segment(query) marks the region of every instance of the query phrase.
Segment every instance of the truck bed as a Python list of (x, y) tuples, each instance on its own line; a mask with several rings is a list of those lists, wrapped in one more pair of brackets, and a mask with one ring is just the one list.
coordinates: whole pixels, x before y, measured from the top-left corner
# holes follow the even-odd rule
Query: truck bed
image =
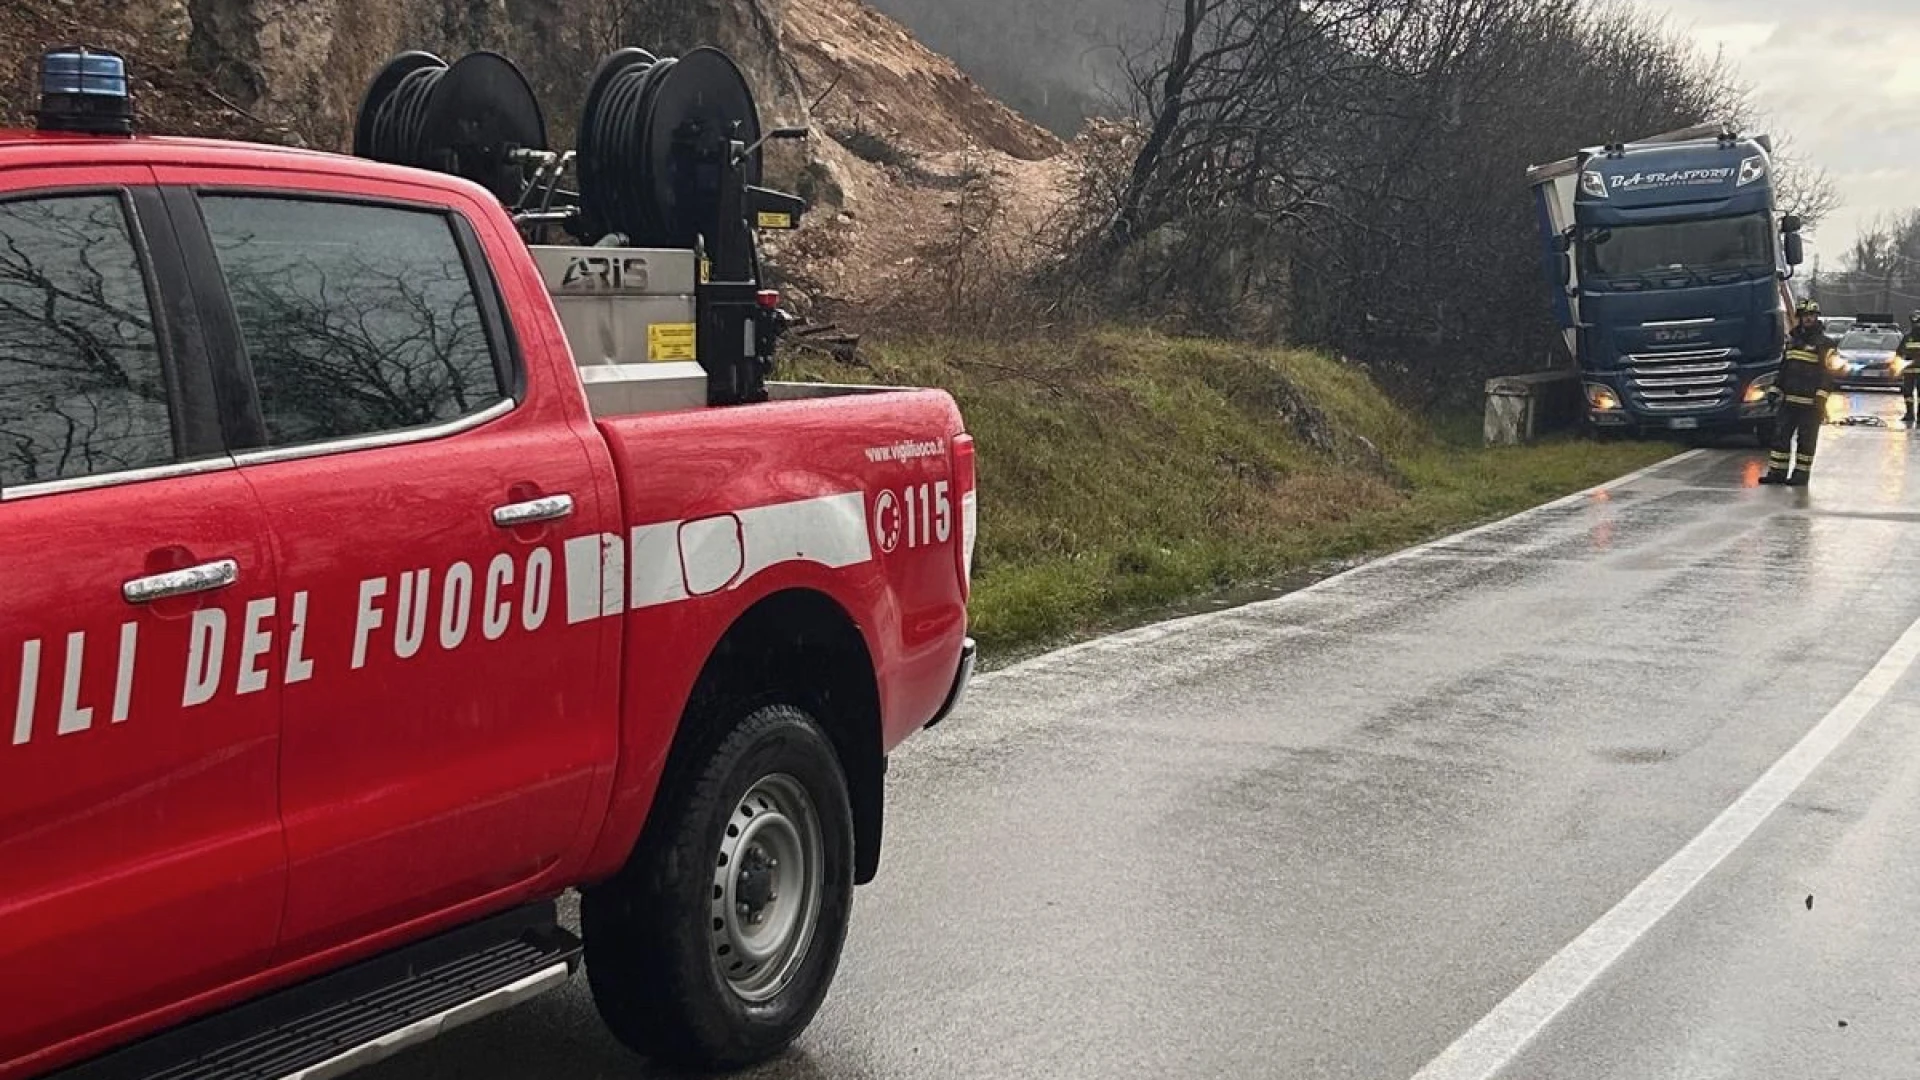
[[(664, 665), (655, 654), (644, 669), (676, 671), (684, 683), (653, 699), (663, 716), (674, 715), (717, 634), (756, 602), (785, 589), (818, 589), (842, 598), (876, 662), (886, 747), (890, 748), (937, 714), (950, 688), (966, 634), (961, 505), (951, 504), (941, 529), (940, 502), (953, 480), (952, 452), (964, 429), (954, 399), (940, 390), (790, 383), (774, 384), (775, 400), (755, 405), (600, 415), (596, 422), (614, 458), (624, 519), (644, 537), (633, 546), (634, 641), (674, 641), (687, 655)], [(890, 512), (915, 500), (919, 533), (890, 532), (882, 525)], [(708, 574), (693, 563), (716, 560), (727, 565)], [(716, 537), (687, 546), (692, 535)], [(708, 526), (731, 521), (716, 533)]]
[[(703, 369), (695, 362), (654, 362), (650, 363), (584, 364), (578, 367), (592, 414), (598, 419), (678, 411), (707, 409), (707, 377)], [(770, 382), (766, 385), (773, 401), (791, 401), (901, 392), (899, 387), (828, 383)]]

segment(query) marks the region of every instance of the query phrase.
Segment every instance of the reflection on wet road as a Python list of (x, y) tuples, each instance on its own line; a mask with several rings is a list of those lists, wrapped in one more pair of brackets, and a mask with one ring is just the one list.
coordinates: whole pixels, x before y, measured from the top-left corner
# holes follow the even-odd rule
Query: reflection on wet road
[[(850, 944), (832, 999), (799, 1047), (756, 1077), (1413, 1077), (1691, 841), (1860, 684), (1920, 615), (1920, 436), (1892, 426), (1828, 428), (1810, 490), (1760, 488), (1754, 450), (1699, 450), (1638, 478), (1368, 566), (1280, 600), (1140, 630), (987, 675), (962, 715), (911, 742), (895, 761), (882, 877), (859, 894)], [(1920, 681), (1899, 677), (1790, 797), (1517, 1050), (1500, 1075), (1515, 1077), (1907, 1076), (1920, 1058), (1920, 945), (1910, 931), (1920, 859)], [(364, 1075), (380, 1080), (653, 1077), (604, 1035), (578, 981), (566, 992), (474, 1026)], [(1898, 415), (1891, 395), (1853, 394), (1847, 410)]]

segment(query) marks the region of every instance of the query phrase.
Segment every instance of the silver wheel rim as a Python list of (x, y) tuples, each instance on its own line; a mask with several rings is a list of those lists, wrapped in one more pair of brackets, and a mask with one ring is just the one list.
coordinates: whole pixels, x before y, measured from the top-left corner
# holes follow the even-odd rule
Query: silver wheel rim
[(724, 829), (714, 869), (710, 954), (721, 977), (735, 994), (748, 1002), (763, 1002), (779, 994), (790, 983), (807, 954), (818, 917), (825, 873), (825, 854), (818, 814), (805, 788), (791, 776), (775, 773), (756, 782), (738, 802)]

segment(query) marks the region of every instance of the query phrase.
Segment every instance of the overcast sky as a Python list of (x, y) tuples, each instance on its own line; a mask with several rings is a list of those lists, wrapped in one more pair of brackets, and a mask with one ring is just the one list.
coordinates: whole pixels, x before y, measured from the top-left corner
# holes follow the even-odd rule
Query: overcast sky
[(1674, 28), (1688, 33), (1708, 54), (1721, 47), (1754, 92), (1754, 103), (1792, 137), (1793, 154), (1825, 167), (1835, 178), (1843, 204), (1809, 240), (1830, 267), (1850, 245), (1860, 226), (1879, 214), (1920, 205), (1920, 0), (1638, 0), (1652, 11), (1666, 14)]

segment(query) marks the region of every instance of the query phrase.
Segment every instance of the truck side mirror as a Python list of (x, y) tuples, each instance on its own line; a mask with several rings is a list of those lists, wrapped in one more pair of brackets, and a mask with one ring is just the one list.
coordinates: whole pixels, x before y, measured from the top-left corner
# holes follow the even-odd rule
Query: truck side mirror
[(1781, 223), (1781, 229), (1783, 233), (1790, 235), (1799, 234), (1803, 228), (1803, 221), (1798, 215), (1788, 214), (1783, 217)]
[(1572, 280), (1572, 255), (1564, 250), (1556, 254), (1553, 259), (1554, 273), (1556, 284), (1562, 288), (1570, 287)]
[(1567, 254), (1571, 249), (1571, 239), (1565, 234), (1558, 234), (1553, 237), (1551, 246), (1553, 251), (1557, 254)]
[(1802, 235), (1798, 232), (1788, 232), (1784, 238), (1785, 259), (1789, 266), (1800, 266), (1804, 260), (1804, 241)]

